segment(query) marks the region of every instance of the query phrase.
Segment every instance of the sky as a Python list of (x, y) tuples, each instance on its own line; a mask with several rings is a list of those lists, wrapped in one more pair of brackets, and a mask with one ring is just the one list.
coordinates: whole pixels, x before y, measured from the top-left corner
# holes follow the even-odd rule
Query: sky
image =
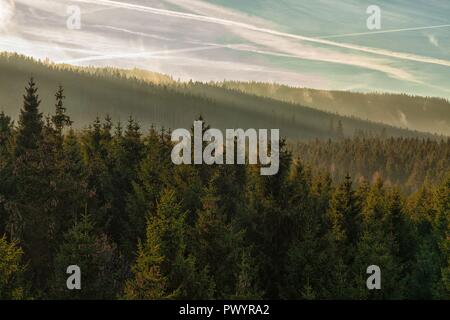
[[(37, 58), (84, 66), (113, 66), (123, 68), (139, 68), (171, 75), (174, 79), (206, 81), (234, 80), (272, 82), (301, 87), (369, 92), (393, 92), (450, 98), (450, 0), (444, 0), (242, 0), (44, 0), (0, 0), (0, 51), (16, 52)], [(380, 29), (369, 29), (367, 23), (373, 14), (367, 12), (368, 7), (374, 5), (380, 9)]]

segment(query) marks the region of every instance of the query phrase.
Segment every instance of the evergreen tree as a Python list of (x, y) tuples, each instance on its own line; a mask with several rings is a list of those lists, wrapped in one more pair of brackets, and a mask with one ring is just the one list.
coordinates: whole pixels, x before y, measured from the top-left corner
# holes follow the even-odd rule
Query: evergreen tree
[(331, 231), (336, 242), (344, 246), (348, 246), (348, 249), (351, 250), (351, 246), (355, 244), (358, 237), (360, 221), (360, 209), (354, 192), (352, 188), (351, 176), (347, 175), (344, 182), (337, 188), (330, 203), (329, 216), (331, 227)]
[(13, 124), (10, 117), (1, 112), (0, 115), (0, 186), (0, 234), (5, 234), (7, 222), (9, 220), (8, 216), (8, 212), (5, 206), (9, 197), (14, 189), (14, 179), (12, 179), (13, 165), (12, 153), (14, 134)]
[(439, 186), (435, 192), (433, 199), (434, 219), (433, 223), (435, 239), (440, 252), (439, 256), (440, 258), (439, 264), (440, 270), (440, 276), (441, 280), (434, 293), (434, 298), (443, 298), (447, 299), (450, 298), (450, 174), (447, 175), (443, 183)]
[(26, 289), (23, 284), (25, 267), (22, 262), (23, 256), (23, 252), (16, 242), (9, 243), (4, 235), (0, 239), (0, 299), (5, 300), (14, 299), (14, 300), (27, 298), (26, 295)]
[(69, 116), (66, 113), (66, 109), (64, 106), (64, 99), (66, 98), (64, 95), (64, 90), (61, 84), (58, 88), (58, 90), (55, 95), (56, 100), (55, 109), (55, 115), (52, 116), (52, 122), (55, 128), (57, 133), (60, 135), (65, 127), (67, 126), (71, 126), (73, 122), (71, 121)]
[[(132, 183), (132, 190), (127, 198), (126, 210), (127, 214), (127, 218), (131, 225), (130, 234), (134, 239), (145, 237), (146, 212), (155, 212), (158, 198), (162, 189), (169, 187), (173, 184), (171, 172), (172, 173), (173, 165), (170, 159), (171, 146), (165, 138), (155, 130), (151, 130), (145, 141), (146, 148), (141, 150), (145, 154), (137, 166), (136, 179)], [(128, 127), (135, 127), (134, 122)]]
[[(212, 291), (212, 282), (201, 270), (198, 277), (194, 276), (197, 272), (194, 257), (186, 255), (185, 231), (184, 224), (186, 213), (183, 213), (173, 191), (167, 189), (162, 193), (155, 212), (150, 212), (148, 217), (147, 234), (145, 242), (139, 246), (137, 259), (133, 267), (134, 277), (126, 283), (125, 298), (135, 299), (194, 298), (208, 298)], [(199, 287), (206, 291), (200, 292)]]
[[(55, 258), (54, 271), (54, 278), (51, 283), (52, 284), (51, 297), (61, 299), (111, 299), (116, 298), (115, 294), (120, 289), (123, 282), (124, 272), (124, 266), (121, 258), (114, 244), (109, 241), (105, 235), (96, 234), (92, 218), (89, 214), (84, 214), (79, 221), (75, 223), (71, 229), (67, 231), (62, 242)], [(67, 277), (66, 268), (71, 265), (77, 265), (81, 269), (82, 290), (67, 290), (66, 283)]]
[(254, 272), (257, 267), (251, 254), (250, 250), (246, 249), (242, 251), (241, 258), (239, 264), (239, 270), (237, 280), (235, 292), (234, 299), (243, 300), (259, 300), (263, 298), (263, 292), (259, 288), (258, 280), (257, 276), (258, 272)]
[(18, 128), (18, 132), (16, 140), (16, 155), (20, 156), (30, 150), (37, 149), (38, 145), (42, 138), (42, 132), (43, 126), (42, 115), (39, 111), (39, 106), (41, 101), (37, 93), (38, 88), (37, 88), (33, 78), (31, 78), (26, 88), (26, 92), (24, 96), (24, 103), (19, 117)]
[[(399, 299), (405, 296), (405, 287), (407, 279), (400, 277), (403, 271), (398, 254), (398, 247), (395, 241), (395, 235), (390, 232), (386, 227), (385, 222), (389, 213), (389, 208), (386, 203), (385, 192), (382, 181), (378, 180), (372, 187), (362, 210), (363, 218), (361, 236), (357, 244), (354, 256), (354, 262), (352, 265), (354, 288), (353, 297), (361, 299)], [(367, 278), (366, 270), (369, 265), (376, 265), (380, 267), (382, 271), (382, 290), (367, 290), (364, 279)]]
[(254, 246), (258, 256), (255, 258), (260, 268), (260, 274), (261, 288), (265, 293), (265, 298), (275, 298), (279, 296), (279, 283), (281, 283), (283, 278), (287, 251), (291, 240), (294, 226), (290, 219), (289, 200), (292, 195), (288, 187), (287, 180), (289, 174), (292, 155), (286, 147), (285, 141), (280, 141), (280, 162), (279, 172), (273, 176), (260, 176), (259, 166), (248, 166), (246, 190), (246, 200), (247, 206), (243, 218), (246, 223), (243, 227), (247, 229), (246, 236), (247, 241)]
[(220, 205), (220, 199), (219, 190), (216, 185), (220, 180), (220, 175), (213, 177), (202, 201), (202, 208), (198, 214), (197, 221), (195, 227), (195, 243), (194, 250), (197, 260), (200, 265), (207, 266), (215, 282), (217, 295), (217, 298), (227, 298), (233, 295), (236, 291), (234, 285), (237, 280), (239, 261), (239, 252), (243, 246), (243, 232), (235, 231), (232, 223), (227, 218), (225, 207)]
[(39, 111), (40, 100), (37, 94), (37, 88), (35, 82), (31, 78), (24, 96), (24, 104), (20, 115), (14, 155), (14, 168), (12, 176), (14, 189), (11, 193), (11, 199), (7, 202), (8, 214), (8, 228), (11, 238), (20, 240), (24, 250), (26, 259), (30, 259), (30, 267), (27, 271), (34, 287), (41, 293), (34, 293), (38, 298), (46, 289), (51, 266), (53, 253), (52, 242), (58, 229), (53, 209), (53, 202), (49, 199), (54, 189), (52, 172), (54, 167), (54, 153), (49, 150), (47, 141), (52, 139), (48, 130), (44, 130), (42, 115)]
[(10, 149), (13, 141), (12, 140), (14, 131), (12, 118), (8, 116), (2, 111), (1, 113), (0, 111), (0, 156), (3, 161), (5, 157), (8, 157), (10, 153)]

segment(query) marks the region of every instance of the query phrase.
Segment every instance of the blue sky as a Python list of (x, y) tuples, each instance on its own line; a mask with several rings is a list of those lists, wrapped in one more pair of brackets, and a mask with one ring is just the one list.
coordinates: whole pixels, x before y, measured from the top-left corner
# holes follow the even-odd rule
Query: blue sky
[[(315, 88), (360, 91), (387, 91), (450, 98), (450, 0), (399, 0), (387, 1), (345, 0), (341, 1), (329, 0), (213, 0), (209, 1), (191, 0), (57, 0), (0, 0), (0, 50), (14, 51), (38, 58), (79, 65), (110, 66), (129, 68), (135, 67), (172, 75), (175, 79), (204, 81), (229, 79), (274, 82)], [(377, 5), (381, 11), (381, 30), (369, 30), (365, 22), (369, 16), (366, 11), (370, 5)], [(75, 30), (67, 28), (67, 7), (74, 5), (80, 7), (81, 29)]]

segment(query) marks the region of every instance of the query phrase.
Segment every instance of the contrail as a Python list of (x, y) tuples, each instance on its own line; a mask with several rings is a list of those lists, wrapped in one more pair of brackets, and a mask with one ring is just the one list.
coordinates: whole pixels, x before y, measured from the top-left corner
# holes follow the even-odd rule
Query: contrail
[(88, 25), (95, 28), (111, 29), (110, 30), (122, 32), (139, 36), (155, 39), (160, 40), (171, 41), (175, 41), (176, 39), (169, 38), (151, 34), (135, 31), (130, 30), (128, 29), (122, 28), (106, 25)]
[(450, 61), (446, 60), (412, 54), (398, 52), (350, 44), (336, 42), (324, 39), (315, 38), (287, 33), (259, 27), (249, 24), (230, 20), (217, 18), (213, 17), (162, 9), (110, 0), (73, 0), (78, 2), (109, 6), (165, 16), (181, 18), (191, 20), (216, 24), (226, 26), (244, 28), (253, 31), (299, 40), (347, 49), (384, 56), (405, 60), (440, 65), (450, 67)]
[(93, 61), (113, 59), (122, 58), (130, 58), (151, 56), (160, 55), (166, 55), (178, 53), (193, 52), (206, 50), (217, 49), (215, 48), (226, 47), (219, 45), (216, 46), (210, 45), (208, 46), (204, 46), (187, 48), (183, 49), (168, 50), (154, 51), (148, 51), (133, 53), (123, 53), (104, 55), (98, 55), (80, 58), (71, 59), (59, 61), (56, 61), (56, 63), (75, 63)]
[[(316, 60), (341, 64), (353, 65), (354, 66), (363, 67), (374, 70), (384, 72), (391, 76), (408, 81), (418, 82), (417, 80), (413, 79), (411, 75), (405, 71), (388, 66), (380, 65), (378, 66), (370, 63), (363, 66), (353, 61), (329, 59), (318, 59), (310, 57), (293, 54), (281, 53), (282, 52), (266, 51), (262, 50), (242, 44), (230, 44), (226, 45), (208, 42), (191, 40), (185, 40), (182, 42), (200, 46), (212, 46), (221, 47), (232, 50), (256, 53), (258, 54), (292, 58), (297, 58), (316, 61)], [(105, 25), (88, 25), (91, 27), (96, 27), (103, 28), (135, 35), (172, 41), (180, 41), (177, 39), (160, 37), (155, 35), (137, 31)], [(160, 57), (156, 55), (152, 55), (151, 58)], [(106, 55), (104, 59), (110, 59)], [(100, 61), (100, 57), (95, 59)], [(146, 57), (150, 59), (150, 56)]]
[(408, 28), (396, 29), (392, 29), (376, 31), (366, 32), (357, 33), (353, 33), (337, 35), (330, 35), (326, 36), (316, 37), (318, 39), (324, 39), (335, 38), (348, 37), (364, 35), (371, 35), (375, 34), (392, 33), (410, 31), (417, 31), (421, 30), (434, 29), (450, 27), (450, 24), (446, 24), (442, 25), (430, 26), (416, 27)]
[[(54, 46), (45, 45), (34, 43), (33, 44), (33, 48), (37, 48), (55, 51), (56, 50), (62, 50), (70, 52), (80, 53), (94, 55), (94, 54), (99, 55), (102, 53), (98, 51), (81, 49), (66, 47), (61, 47), (56, 45)], [(29, 46), (21, 43), (17, 41), (0, 39), (0, 44), (16, 48), (28, 48)]]

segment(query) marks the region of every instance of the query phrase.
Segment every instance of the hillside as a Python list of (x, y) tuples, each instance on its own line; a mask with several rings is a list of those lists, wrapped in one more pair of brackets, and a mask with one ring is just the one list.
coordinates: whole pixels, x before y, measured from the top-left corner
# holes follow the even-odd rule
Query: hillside
[(224, 88), (238, 90), (243, 92), (313, 107), (321, 110), (359, 118), (389, 124), (394, 126), (441, 134), (450, 135), (450, 101), (440, 98), (413, 96), (402, 94), (374, 93), (361, 93), (341, 91), (330, 91), (291, 87), (283, 85), (264, 83), (252, 83), (227, 81), (219, 84)]
[(193, 120), (201, 114), (211, 125), (220, 128), (280, 128), (283, 136), (294, 139), (327, 138), (336, 136), (338, 123), (342, 123), (344, 135), (353, 135), (357, 130), (393, 136), (425, 136), (420, 133), (349, 117), (345, 117), (296, 104), (266, 97), (261, 97), (231, 89), (215, 84), (175, 82), (168, 77), (137, 70), (82, 68), (36, 61), (19, 55), (5, 53), (0, 55), (0, 109), (16, 119), (21, 106), (24, 87), (29, 77), (33, 76), (38, 84), (40, 96), (42, 100), (41, 109), (45, 114), (53, 112), (54, 94), (58, 84), (62, 84), (65, 89), (67, 107), (76, 127), (86, 127), (98, 115), (102, 117), (108, 114), (115, 120), (126, 121), (130, 114), (137, 118), (144, 128), (154, 125), (169, 128), (190, 127)]

